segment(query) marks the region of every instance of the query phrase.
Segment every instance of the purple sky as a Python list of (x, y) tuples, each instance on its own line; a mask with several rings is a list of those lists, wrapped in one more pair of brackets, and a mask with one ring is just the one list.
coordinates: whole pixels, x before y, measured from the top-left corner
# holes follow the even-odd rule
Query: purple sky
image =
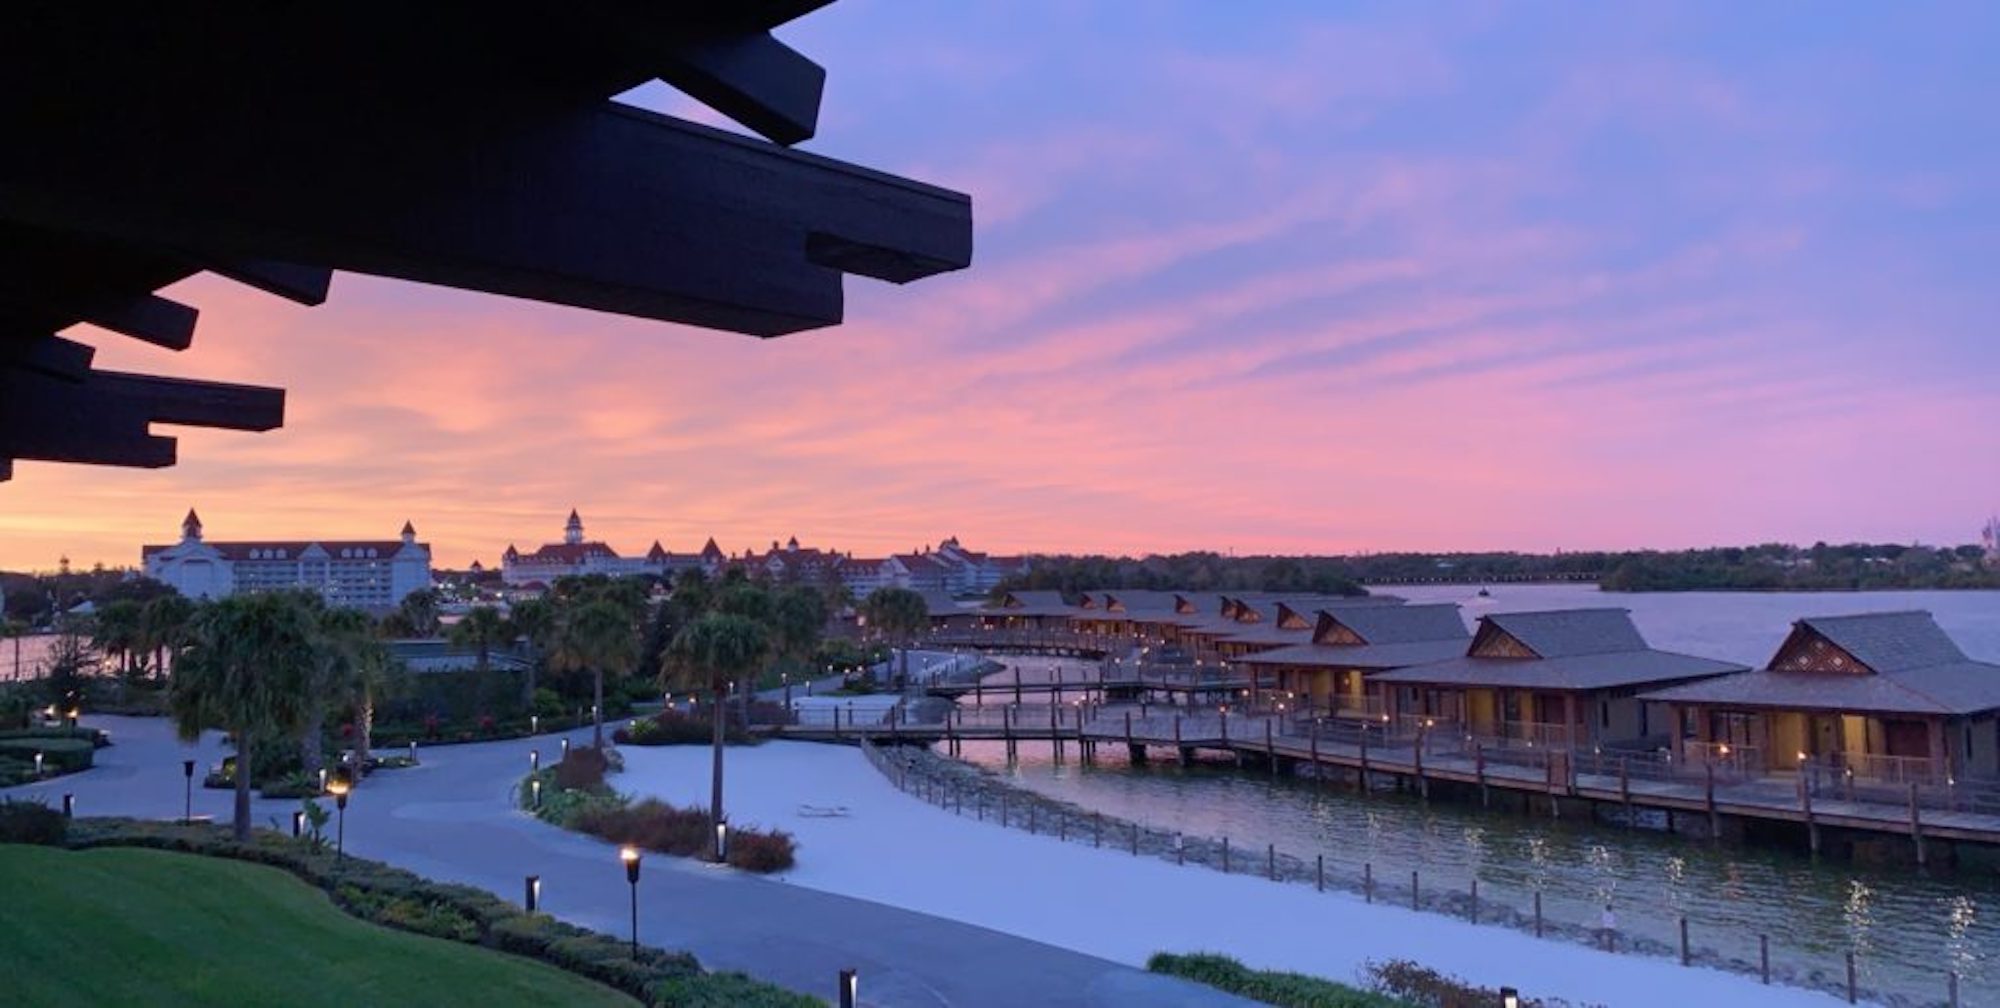
[[(294, 391), (287, 428), (269, 435), (187, 433), (180, 467), (152, 474), (23, 464), (0, 492), (0, 566), (50, 567), (58, 553), (125, 564), (199, 505), (214, 538), (389, 533), (411, 517), (451, 564), (552, 538), (571, 505), (619, 549), (694, 548), (711, 533), (733, 550), (788, 536), (872, 553), (957, 534), (975, 547), (1022, 550), (1594, 548), (1853, 538), (1964, 543), (2000, 504), (2000, 350), (1991, 336), (2000, 289), (1988, 276), (2000, 254), (2000, 5), (1744, 4), (919, 3), (843, 0), (780, 33), (830, 70), (820, 135), (807, 149), (972, 192), (979, 252), (972, 270), (902, 288), (851, 279), (847, 326), (770, 342), (342, 275), (327, 306), (307, 310), (199, 279), (181, 289), (205, 314), (195, 349), (180, 358), (106, 339), (105, 364), (284, 385)], [(683, 115), (690, 107), (661, 87), (629, 99)]]

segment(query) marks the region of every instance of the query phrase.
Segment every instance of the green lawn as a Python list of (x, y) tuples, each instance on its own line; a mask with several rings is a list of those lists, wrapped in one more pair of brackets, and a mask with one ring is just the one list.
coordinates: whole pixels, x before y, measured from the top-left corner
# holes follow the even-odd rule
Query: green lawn
[(0, 843), (0, 972), (8, 1005), (324, 1005), (351, 1008), (358, 1005), (632, 1005), (636, 1002), (610, 989), (542, 964), (458, 943), (389, 930), (349, 917), (319, 892), (275, 867), (150, 850), (108, 848), (76, 852)]

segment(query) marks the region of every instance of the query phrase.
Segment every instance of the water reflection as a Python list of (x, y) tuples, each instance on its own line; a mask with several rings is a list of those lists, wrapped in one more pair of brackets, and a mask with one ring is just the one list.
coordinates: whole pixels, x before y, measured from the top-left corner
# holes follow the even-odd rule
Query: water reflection
[(2000, 925), (1982, 908), (2000, 901), (2000, 880), (1971, 873), (1927, 877), (1912, 870), (1812, 861), (1784, 851), (1709, 844), (1638, 829), (1568, 819), (1552, 820), (1389, 792), (1363, 794), (1215, 762), (1184, 768), (1164, 760), (1132, 767), (1107, 745), (1094, 766), (1070, 758), (1059, 766), (1027, 744), (1010, 770), (1000, 744), (965, 743), (965, 759), (1015, 776), (1018, 784), (1057, 798), (1188, 836), (1228, 837), (1239, 849), (1260, 850), (1268, 843), (1305, 860), (1324, 854), (1329, 871), (1358, 877), (1365, 862), (1380, 881), (1422, 871), (1426, 888), (1465, 890), (1470, 878), (1479, 878), (1482, 903), (1505, 904), (1525, 912), (1540, 891), (1548, 918), (1594, 928), (1609, 902), (1622, 932), (1673, 947), (1678, 943), (1678, 917), (1687, 915), (1694, 944), (1754, 964), (1760, 934), (1769, 934), (1774, 967), (1844, 977), (1844, 951), (1855, 949), (1864, 985), (1936, 1004), (1944, 995), (1943, 971), (1959, 972), (1964, 1004), (2000, 1004), (2000, 984), (1991, 961), (2000, 949)]

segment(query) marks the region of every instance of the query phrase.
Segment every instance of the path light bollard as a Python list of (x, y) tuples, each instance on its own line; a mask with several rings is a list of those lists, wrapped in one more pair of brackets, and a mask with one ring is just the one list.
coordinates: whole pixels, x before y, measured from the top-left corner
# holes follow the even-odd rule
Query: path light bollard
[(416, 740), (410, 740), (408, 744), (408, 758), (411, 763), (416, 763), (418, 758), (417, 754), (418, 746)]
[(533, 749), (530, 754), (530, 759), (531, 773), (539, 772), (540, 768), (540, 758), (538, 749)]
[(304, 812), (295, 810), (291, 814), (290, 818), (291, 826), (291, 835), (294, 839), (302, 837), (304, 818)]
[(538, 911), (541, 882), (539, 875), (526, 875), (524, 881), (524, 908), (530, 914)]
[(1760, 933), (1759, 939), (1760, 973), (1763, 985), (1770, 985), (1770, 964), (1768, 935)]
[(839, 1008), (857, 1008), (858, 1002), (858, 975), (855, 969), (840, 969), (838, 977), (838, 1002)]
[(637, 848), (629, 845), (620, 848), (619, 857), (624, 865), (630, 891), (631, 934), (630, 943), (630, 958), (635, 961), (639, 958), (638, 933), (638, 906), (637, 887), (640, 876), (641, 856)]
[(192, 819), (191, 803), (192, 783), (195, 767), (195, 760), (183, 760), (184, 782), (184, 812), (183, 823), (191, 823)]
[(33, 755), (34, 769), (34, 776), (39, 779), (44, 773), (45, 756), (44, 752), (40, 750), (36, 750)]
[(1684, 968), (1690, 964), (1690, 952), (1688, 922), (1687, 916), (1683, 915), (1679, 919), (1680, 963)]
[(62, 816), (66, 819), (71, 819), (74, 815), (74, 794), (65, 792), (62, 797)]
[(345, 778), (337, 778), (332, 781), (329, 789), (336, 799), (337, 817), (336, 863), (344, 859), (344, 813), (347, 806), (350, 786)]

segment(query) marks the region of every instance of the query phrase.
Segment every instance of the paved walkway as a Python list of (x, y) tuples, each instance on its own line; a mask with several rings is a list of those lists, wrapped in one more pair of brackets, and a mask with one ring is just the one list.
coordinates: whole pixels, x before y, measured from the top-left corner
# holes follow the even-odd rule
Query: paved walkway
[[(640, 939), (650, 945), (690, 950), (711, 968), (739, 970), (793, 989), (830, 998), (838, 969), (859, 970), (863, 1004), (887, 1006), (1163, 1006), (1246, 1005), (1250, 1002), (1104, 960), (975, 926), (665, 856), (651, 856), (645, 861), (640, 888)], [(510, 792), (526, 772), (531, 748), (553, 760), (561, 734), (532, 739), (420, 749), (421, 767), (377, 773), (353, 794), (347, 814), (346, 845), (350, 853), (403, 866), (435, 879), (472, 884), (510, 900), (520, 900), (525, 875), (543, 878), (542, 909), (574, 923), (621, 936), (629, 931), (629, 890), (613, 847), (539, 822), (513, 809)], [(77, 813), (175, 819), (183, 811), (182, 759), (213, 765), (228, 751), (213, 732), (191, 747), (178, 743), (163, 720), (103, 717), (84, 722), (111, 731), (114, 746), (100, 750), (92, 771), (0, 791), (4, 797), (39, 796), (56, 805), (65, 791), (77, 795)], [(232, 793), (202, 789), (196, 781), (193, 811), (227, 821)], [(256, 801), (255, 816), (265, 826), (288, 822), (296, 801)], [(588, 739), (588, 728), (568, 733), (576, 743)]]

